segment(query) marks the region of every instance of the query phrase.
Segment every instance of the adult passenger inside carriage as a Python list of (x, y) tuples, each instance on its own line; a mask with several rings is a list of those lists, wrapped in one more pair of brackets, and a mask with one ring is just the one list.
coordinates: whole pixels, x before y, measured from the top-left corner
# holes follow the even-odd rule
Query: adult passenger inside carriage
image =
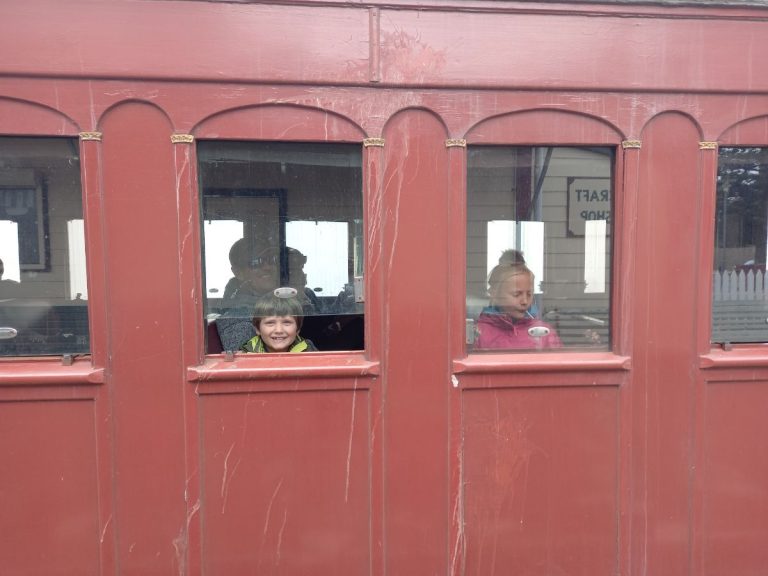
[[(225, 285), (223, 297), (224, 305), (228, 307), (241, 304), (251, 306), (263, 295), (268, 293), (281, 284), (281, 261), (279, 249), (272, 247), (261, 249), (242, 237), (231, 246), (229, 257), (233, 276)], [(305, 313), (315, 313), (319, 311), (319, 303), (314, 291), (307, 287), (307, 276), (304, 270), (307, 258), (301, 251), (291, 247), (286, 247), (287, 272), (284, 278), (289, 286), (296, 288)]]
[(483, 310), (478, 320), (477, 327), (478, 334), (475, 344), (477, 349), (543, 349), (560, 348), (562, 344), (554, 329), (548, 324), (534, 317), (530, 312), (533, 299), (534, 274), (524, 263), (498, 264), (490, 273), (488, 282), (489, 286), (490, 305)]
[(259, 297), (278, 286), (279, 280), (279, 252), (276, 248), (255, 246), (253, 241), (242, 237), (231, 246), (229, 253), (229, 259), (233, 276), (227, 283), (224, 290), (223, 299), (225, 307), (230, 308), (240, 306), (252, 306)]
[[(258, 333), (252, 322), (253, 308), (260, 298), (271, 293), (280, 286), (281, 280), (280, 251), (274, 247), (260, 248), (251, 239), (241, 238), (232, 245), (229, 254), (230, 263), (233, 276), (226, 284), (222, 300), (221, 314), (216, 320), (216, 327), (223, 350), (236, 350), (241, 348), (245, 342), (252, 340)], [(297, 300), (302, 305), (303, 315), (315, 315), (319, 310), (318, 300), (313, 291), (306, 286), (307, 278), (304, 268), (308, 258), (297, 249), (286, 247), (287, 270), (283, 275), (288, 285), (296, 290)]]
[(305, 314), (311, 314), (323, 312), (318, 298), (314, 291), (307, 286), (307, 275), (304, 268), (308, 258), (300, 251), (291, 247), (286, 247), (287, 259), (287, 285), (296, 289)]
[(223, 350), (236, 350), (257, 334), (251, 321), (253, 306), (260, 297), (275, 289), (279, 283), (279, 251), (272, 247), (258, 247), (251, 239), (241, 238), (232, 245), (229, 252), (229, 258), (233, 276), (227, 283), (225, 287), (219, 316), (216, 320), (216, 328)]

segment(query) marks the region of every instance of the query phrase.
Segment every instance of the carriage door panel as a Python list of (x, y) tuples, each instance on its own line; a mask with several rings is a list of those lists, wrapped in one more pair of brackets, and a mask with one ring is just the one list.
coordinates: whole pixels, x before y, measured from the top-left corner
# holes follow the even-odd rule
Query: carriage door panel
[[(707, 575), (760, 573), (768, 563), (768, 550), (764, 544), (768, 538), (768, 463), (765, 457), (765, 440), (768, 430), (765, 408), (768, 403), (768, 376), (764, 346), (768, 339), (766, 265), (766, 205), (768, 199), (768, 119), (764, 116), (736, 124), (720, 138), (717, 154), (717, 190), (711, 212), (714, 216), (714, 258), (712, 292), (704, 302), (711, 313), (711, 346), (707, 345), (702, 372), (703, 388), (696, 405), (697, 442), (696, 451), (697, 460), (694, 499), (697, 530), (694, 534), (693, 573)], [(703, 153), (713, 165), (716, 151), (711, 148)]]
[[(465, 574), (473, 576), (554, 573), (586, 575), (614, 573), (620, 561), (621, 430), (621, 388), (625, 375), (622, 358), (612, 351), (610, 313), (613, 251), (612, 202), (616, 146), (530, 146), (470, 144), (467, 151), (466, 330), (466, 358), (456, 362), (461, 430), (462, 476), (458, 494), (463, 504), (463, 533), (459, 534)], [(520, 125), (492, 137), (526, 139), (538, 133), (538, 127), (556, 122), (543, 116), (529, 134)], [(588, 137), (610, 144), (617, 136), (598, 132)]]
[(99, 571), (100, 506), (96, 496), (99, 490), (99, 404), (104, 395), (100, 370), (74, 356), (91, 352), (91, 333), (88, 326), (89, 299), (86, 286), (83, 194), (81, 184), (81, 155), (74, 126), (66, 118), (44, 107), (6, 99), (0, 102), (3, 132), (20, 131), (24, 136), (0, 136), (0, 571), (4, 574), (50, 574), (55, 566), (58, 573), (95, 574)]

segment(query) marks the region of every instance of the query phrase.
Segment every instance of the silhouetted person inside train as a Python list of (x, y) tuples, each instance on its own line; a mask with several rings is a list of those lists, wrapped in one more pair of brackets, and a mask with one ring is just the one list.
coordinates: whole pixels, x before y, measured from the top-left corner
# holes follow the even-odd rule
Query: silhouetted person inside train
[(279, 251), (272, 247), (260, 247), (255, 245), (253, 240), (241, 238), (232, 245), (229, 252), (229, 258), (233, 276), (226, 284), (223, 295), (224, 304), (227, 308), (236, 305), (243, 305), (252, 306), (259, 297), (271, 291), (279, 285)]
[(252, 323), (253, 307), (259, 298), (275, 289), (279, 284), (279, 251), (273, 247), (256, 246), (254, 239), (241, 238), (230, 247), (229, 256), (233, 276), (226, 284), (222, 300), (221, 314), (216, 320), (216, 328), (223, 350), (237, 350), (247, 341), (254, 337), (256, 333)]
[(317, 313), (321, 311), (318, 297), (312, 289), (307, 286), (307, 275), (304, 268), (308, 258), (299, 250), (291, 247), (286, 247), (287, 261), (287, 285), (297, 290), (297, 296), (303, 307), (305, 314)]

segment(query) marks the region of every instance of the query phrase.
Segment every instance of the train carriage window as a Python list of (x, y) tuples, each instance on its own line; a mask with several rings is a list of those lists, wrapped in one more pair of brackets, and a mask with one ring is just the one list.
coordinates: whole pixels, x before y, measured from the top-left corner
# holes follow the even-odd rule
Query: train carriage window
[(78, 143), (76, 139), (36, 137), (0, 137), (0, 356), (33, 356), (89, 353), (89, 344), (85, 251)]
[(319, 351), (359, 350), (364, 348), (362, 221), (362, 156), (360, 146), (351, 144), (221, 141), (199, 141), (198, 150), (205, 279), (205, 320), (208, 336), (207, 351), (240, 350), (257, 335), (252, 320), (256, 303), (265, 303), (265, 296), (277, 294), (299, 302), (302, 309), (300, 336), (311, 341)]
[(712, 343), (743, 343), (768, 341), (768, 283), (766, 279), (766, 256), (768, 241), (768, 148), (746, 147), (722, 147), (719, 152), (717, 181), (712, 314)]
[(469, 146), (468, 151), (467, 178), (467, 347), (475, 351), (506, 350), (532, 351), (565, 348), (607, 349), (610, 345), (611, 236), (613, 148), (490, 146)]

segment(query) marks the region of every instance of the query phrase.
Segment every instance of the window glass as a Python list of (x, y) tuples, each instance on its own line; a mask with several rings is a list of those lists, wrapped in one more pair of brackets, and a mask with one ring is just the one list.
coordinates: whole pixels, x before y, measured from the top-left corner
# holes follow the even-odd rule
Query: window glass
[(717, 343), (768, 342), (768, 284), (765, 280), (768, 236), (767, 212), (768, 208), (768, 148), (742, 147), (723, 147), (719, 152), (716, 204), (716, 220), (714, 260), (712, 341)]
[(613, 148), (473, 146), (468, 148), (467, 183), (467, 310), (466, 343), (470, 350), (539, 350), (564, 348), (608, 348), (610, 344), (610, 287)]
[[(205, 316), (209, 354), (225, 350), (264, 352), (363, 350), (362, 157), (359, 144), (261, 142), (200, 141), (198, 147), (202, 207), (205, 281)], [(296, 330), (276, 322), (280, 329), (274, 334), (264, 318), (300, 316)]]
[(78, 144), (77, 139), (63, 138), (0, 137), (0, 282), (0, 356), (51, 355), (85, 353), (89, 352), (85, 252)]

